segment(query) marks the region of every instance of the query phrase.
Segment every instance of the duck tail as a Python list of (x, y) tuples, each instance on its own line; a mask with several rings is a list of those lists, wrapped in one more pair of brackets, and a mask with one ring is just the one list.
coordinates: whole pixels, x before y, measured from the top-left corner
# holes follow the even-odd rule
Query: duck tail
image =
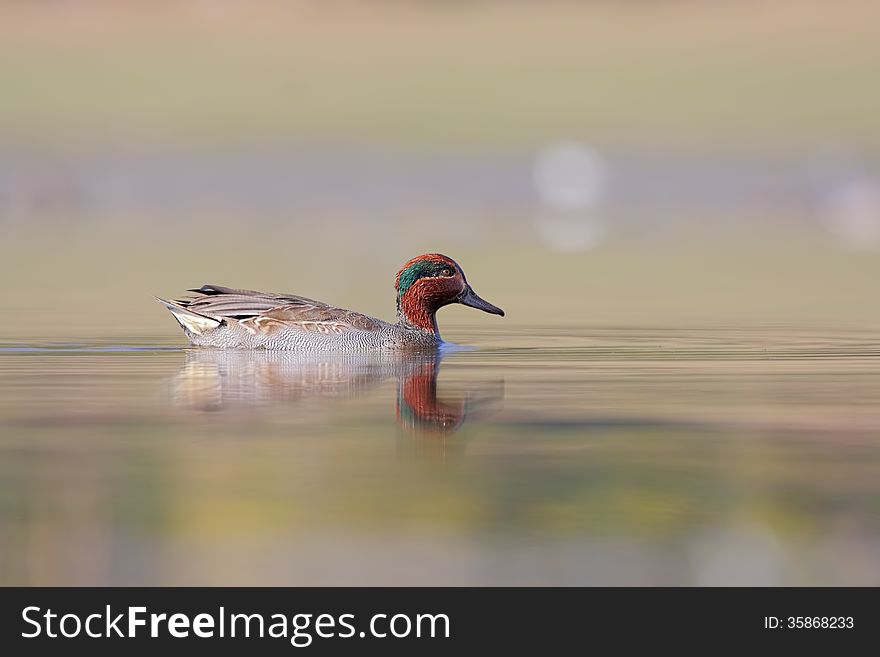
[(157, 297), (153, 297), (169, 310), (184, 330), (197, 335), (201, 335), (224, 324), (225, 320), (194, 312), (177, 302), (164, 299)]

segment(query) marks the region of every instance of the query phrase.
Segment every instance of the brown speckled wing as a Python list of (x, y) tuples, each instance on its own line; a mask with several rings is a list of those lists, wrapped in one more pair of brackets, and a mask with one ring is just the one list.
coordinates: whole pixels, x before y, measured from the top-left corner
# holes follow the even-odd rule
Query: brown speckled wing
[(276, 322), (283, 325), (299, 325), (308, 330), (315, 330), (319, 332), (334, 332), (338, 333), (353, 330), (371, 331), (381, 327), (377, 320), (353, 311), (333, 307), (320, 303), (313, 305), (299, 303), (281, 306), (263, 313), (257, 319), (264, 321)]
[(278, 294), (236, 289), (213, 285), (205, 285), (200, 288), (189, 290), (203, 296), (195, 298), (179, 300), (180, 304), (193, 311), (211, 316), (238, 318), (242, 319), (259, 315), (263, 313), (282, 306), (300, 306), (313, 308), (329, 306), (320, 302), (296, 295)]
[(324, 303), (296, 295), (278, 294), (236, 289), (206, 284), (202, 288), (190, 290), (203, 296), (193, 299), (181, 300), (180, 303), (192, 311), (210, 316), (238, 319), (243, 327), (252, 332), (271, 333), (286, 327), (322, 333), (341, 333), (355, 330), (370, 331), (380, 328), (380, 322), (357, 312), (330, 306)]

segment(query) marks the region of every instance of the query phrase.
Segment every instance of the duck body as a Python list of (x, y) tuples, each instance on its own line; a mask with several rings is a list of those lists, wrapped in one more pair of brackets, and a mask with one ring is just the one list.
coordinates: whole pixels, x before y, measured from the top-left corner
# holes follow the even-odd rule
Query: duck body
[(307, 352), (380, 350), (413, 347), (436, 347), (440, 342), (439, 336), (429, 331), (383, 321), (363, 314), (293, 295), (277, 294), (235, 289), (212, 285), (205, 285), (193, 291), (203, 296), (192, 300), (162, 301), (174, 315), (192, 345), (232, 349), (275, 349)]
[(296, 295), (268, 293), (209, 285), (189, 290), (198, 296), (173, 301), (158, 299), (174, 316), (193, 345), (229, 349), (264, 349), (309, 352), (333, 351), (350, 352), (385, 350), (414, 350), (435, 349), (442, 343), (437, 326), (435, 314), (438, 309), (451, 303), (460, 303), (503, 316), (503, 311), (477, 296), (468, 284), (460, 267), (453, 260), (440, 254), (426, 254), (408, 261), (396, 276), (398, 321), (393, 323)]

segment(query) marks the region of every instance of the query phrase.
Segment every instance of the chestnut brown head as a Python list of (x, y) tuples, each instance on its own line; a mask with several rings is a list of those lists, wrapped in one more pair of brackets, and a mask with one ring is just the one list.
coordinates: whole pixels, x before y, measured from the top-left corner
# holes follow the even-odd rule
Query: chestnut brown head
[(504, 311), (479, 297), (469, 285), (461, 268), (453, 259), (441, 254), (424, 254), (407, 262), (397, 274), (395, 285), (397, 296), (398, 319), (402, 323), (437, 334), (435, 313), (443, 306), (454, 303), (460, 303), (493, 314), (504, 316)]

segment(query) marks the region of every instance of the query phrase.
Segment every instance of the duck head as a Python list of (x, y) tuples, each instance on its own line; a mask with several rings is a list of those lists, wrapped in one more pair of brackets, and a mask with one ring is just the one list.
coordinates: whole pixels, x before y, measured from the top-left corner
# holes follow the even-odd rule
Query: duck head
[(438, 334), (435, 314), (441, 307), (454, 303), (460, 303), (493, 314), (504, 316), (504, 311), (479, 297), (469, 285), (461, 268), (453, 259), (441, 254), (424, 254), (412, 259), (405, 264), (397, 274), (396, 281), (398, 321), (403, 324)]

